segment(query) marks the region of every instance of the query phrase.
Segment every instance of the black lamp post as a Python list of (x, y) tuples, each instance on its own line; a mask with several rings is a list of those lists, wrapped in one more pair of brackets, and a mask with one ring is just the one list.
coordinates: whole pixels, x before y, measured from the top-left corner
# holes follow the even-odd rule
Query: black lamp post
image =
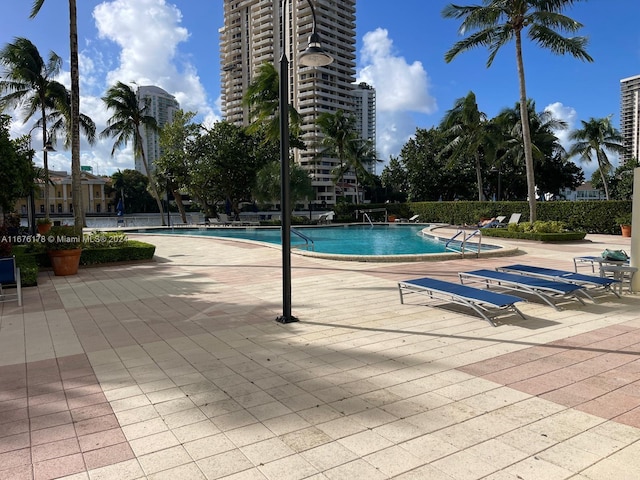
[[(298, 320), (291, 314), (291, 246), (290, 177), (289, 150), (289, 94), (288, 90), (289, 76), (289, 62), (287, 54), (286, 41), (288, 30), (285, 26), (287, 22), (289, 0), (282, 0), (280, 16), (281, 20), (281, 34), (280, 41), (281, 53), (279, 61), (279, 115), (281, 178), (281, 230), (282, 252), (283, 300), (283, 314), (275, 320), (281, 323), (290, 323)], [(312, 32), (309, 39), (309, 47), (300, 55), (299, 60), (302, 65), (315, 67), (328, 65), (333, 62), (333, 58), (323, 50), (320, 44), (320, 38), (316, 30), (316, 16), (311, 0), (307, 0), (312, 14)]]

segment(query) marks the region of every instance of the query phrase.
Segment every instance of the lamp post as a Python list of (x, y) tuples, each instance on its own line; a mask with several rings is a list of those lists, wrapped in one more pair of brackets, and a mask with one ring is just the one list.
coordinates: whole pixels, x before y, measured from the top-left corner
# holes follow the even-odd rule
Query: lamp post
[[(290, 323), (298, 320), (291, 314), (291, 236), (290, 183), (289, 144), (289, 94), (288, 90), (289, 78), (289, 63), (286, 46), (288, 34), (287, 21), (289, 0), (282, 0), (280, 16), (281, 33), (280, 40), (281, 53), (279, 61), (279, 113), (281, 180), (281, 231), (282, 253), (283, 313), (275, 320), (281, 323)], [(320, 38), (316, 30), (316, 16), (311, 0), (306, 0), (312, 12), (312, 31), (307, 49), (300, 55), (299, 60), (302, 65), (315, 67), (328, 65), (333, 62), (333, 58), (323, 50), (320, 44)]]

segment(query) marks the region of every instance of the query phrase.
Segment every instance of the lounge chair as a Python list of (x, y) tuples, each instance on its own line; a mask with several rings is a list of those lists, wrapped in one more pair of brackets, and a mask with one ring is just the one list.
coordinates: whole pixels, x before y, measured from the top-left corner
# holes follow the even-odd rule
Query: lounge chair
[(619, 295), (612, 287), (621, 282), (616, 279), (583, 274), (562, 270), (518, 264), (502, 267), (498, 267), (497, 270), (542, 278), (550, 280), (570, 283), (585, 287), (581, 292), (590, 299), (594, 300), (589, 291), (590, 290), (601, 290), (605, 292), (610, 292), (619, 297)]
[[(18, 306), (22, 306), (21, 284), (20, 269), (16, 266), (15, 257), (7, 257), (5, 258), (0, 258), (0, 302), (15, 300), (18, 302)], [(9, 286), (16, 288), (16, 293), (7, 293), (5, 289)]]
[(500, 226), (504, 221), (506, 217), (507, 216), (497, 216), (497, 217), (487, 220), (482, 221), (477, 224), (478, 228), (486, 229), (487, 228), (495, 228)]
[(419, 278), (398, 283), (401, 304), (404, 304), (404, 295), (412, 293), (423, 295), (433, 300), (448, 302), (468, 307), (474, 311), (493, 326), (496, 326), (493, 320), (497, 316), (510, 311), (518, 313), (522, 318), (526, 318), (514, 304), (526, 300), (517, 296), (493, 292), (464, 285), (430, 278)]
[(506, 224), (503, 220), (495, 227), (499, 228), (506, 228), (508, 225), (513, 224), (518, 224), (521, 218), (522, 213), (513, 213)]
[(561, 310), (552, 299), (572, 297), (584, 305), (583, 300), (576, 295), (585, 287), (574, 284), (564, 282), (554, 281), (512, 273), (501, 272), (494, 270), (482, 269), (469, 272), (460, 272), (459, 275), (461, 283), (468, 282), (485, 284), (488, 289), (492, 285), (496, 285), (509, 290), (525, 292), (536, 296), (543, 301), (557, 310)]
[(419, 219), (420, 215), (419, 214), (415, 214), (417, 215), (414, 215), (407, 220), (412, 223), (417, 223)]
[(331, 211), (321, 215), (318, 219), (318, 224), (329, 224), (333, 220), (335, 213), (336, 212)]

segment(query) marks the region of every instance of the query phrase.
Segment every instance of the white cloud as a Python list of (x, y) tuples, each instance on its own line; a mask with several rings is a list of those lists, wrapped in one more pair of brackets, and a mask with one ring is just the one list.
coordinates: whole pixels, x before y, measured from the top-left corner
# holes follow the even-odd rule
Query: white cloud
[(393, 41), (389, 38), (387, 30), (379, 28), (363, 35), (362, 64), (357, 76), (357, 82), (365, 82), (376, 88), (377, 123), (377, 146), (381, 159), (387, 161), (390, 155), (397, 155), (402, 147), (415, 131), (416, 124), (413, 114), (431, 114), (437, 110), (436, 99), (429, 93), (430, 85), (428, 75), (421, 62), (408, 63), (406, 59), (396, 54), (393, 47)]
[(156, 85), (174, 95), (183, 109), (195, 111), (204, 118), (211, 116), (218, 117), (209, 103), (206, 92), (198, 77), (197, 70), (186, 55), (179, 52), (178, 48), (181, 43), (188, 41), (190, 35), (187, 29), (181, 26), (182, 15), (179, 9), (163, 0), (114, 0), (101, 3), (95, 8), (93, 13), (99, 37), (115, 43), (120, 47), (119, 66), (106, 74), (107, 87), (118, 81), (126, 83), (134, 81), (140, 85)]
[(574, 108), (565, 106), (560, 102), (555, 102), (545, 107), (543, 111), (547, 111), (552, 114), (554, 119), (561, 120), (567, 123), (567, 129), (555, 131), (555, 134), (564, 148), (568, 150), (571, 144), (569, 137), (571, 133), (576, 127), (577, 113)]

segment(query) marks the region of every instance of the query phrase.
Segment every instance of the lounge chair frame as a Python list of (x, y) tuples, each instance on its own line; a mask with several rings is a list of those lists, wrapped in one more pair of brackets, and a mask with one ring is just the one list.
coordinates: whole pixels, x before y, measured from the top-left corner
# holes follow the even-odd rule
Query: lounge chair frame
[(584, 294), (589, 300), (595, 301), (589, 290), (601, 290), (606, 293), (612, 293), (620, 299), (620, 295), (612, 287), (621, 282), (616, 279), (578, 273), (562, 270), (531, 266), (529, 265), (516, 264), (503, 267), (497, 267), (496, 270), (511, 273), (515, 273), (549, 280), (569, 283), (585, 287), (580, 293)]
[(495, 327), (494, 319), (498, 316), (511, 312), (515, 312), (525, 319), (524, 315), (517, 307), (515, 303), (527, 300), (520, 297), (489, 291), (455, 283), (425, 277), (411, 280), (403, 281), (398, 283), (401, 304), (404, 304), (404, 295), (417, 294), (425, 296), (432, 300), (457, 304), (471, 309), (490, 324)]
[(482, 269), (470, 272), (460, 272), (459, 276), (461, 283), (479, 283), (484, 284), (487, 289), (493, 286), (499, 286), (508, 290), (521, 291), (536, 296), (545, 303), (559, 311), (561, 309), (554, 300), (560, 298), (564, 299), (569, 298), (574, 298), (584, 306), (584, 301), (576, 295), (580, 290), (584, 290), (584, 287), (577, 285), (564, 282), (557, 282), (539, 278), (529, 277), (522, 275), (491, 270)]
[(574, 271), (578, 274), (578, 268), (582, 266), (586, 265), (591, 268), (592, 273), (596, 273), (596, 263), (598, 266), (599, 271), (603, 265), (609, 265), (620, 266), (629, 265), (629, 261), (624, 261), (608, 260), (599, 256), (579, 256), (573, 258), (574, 266)]

